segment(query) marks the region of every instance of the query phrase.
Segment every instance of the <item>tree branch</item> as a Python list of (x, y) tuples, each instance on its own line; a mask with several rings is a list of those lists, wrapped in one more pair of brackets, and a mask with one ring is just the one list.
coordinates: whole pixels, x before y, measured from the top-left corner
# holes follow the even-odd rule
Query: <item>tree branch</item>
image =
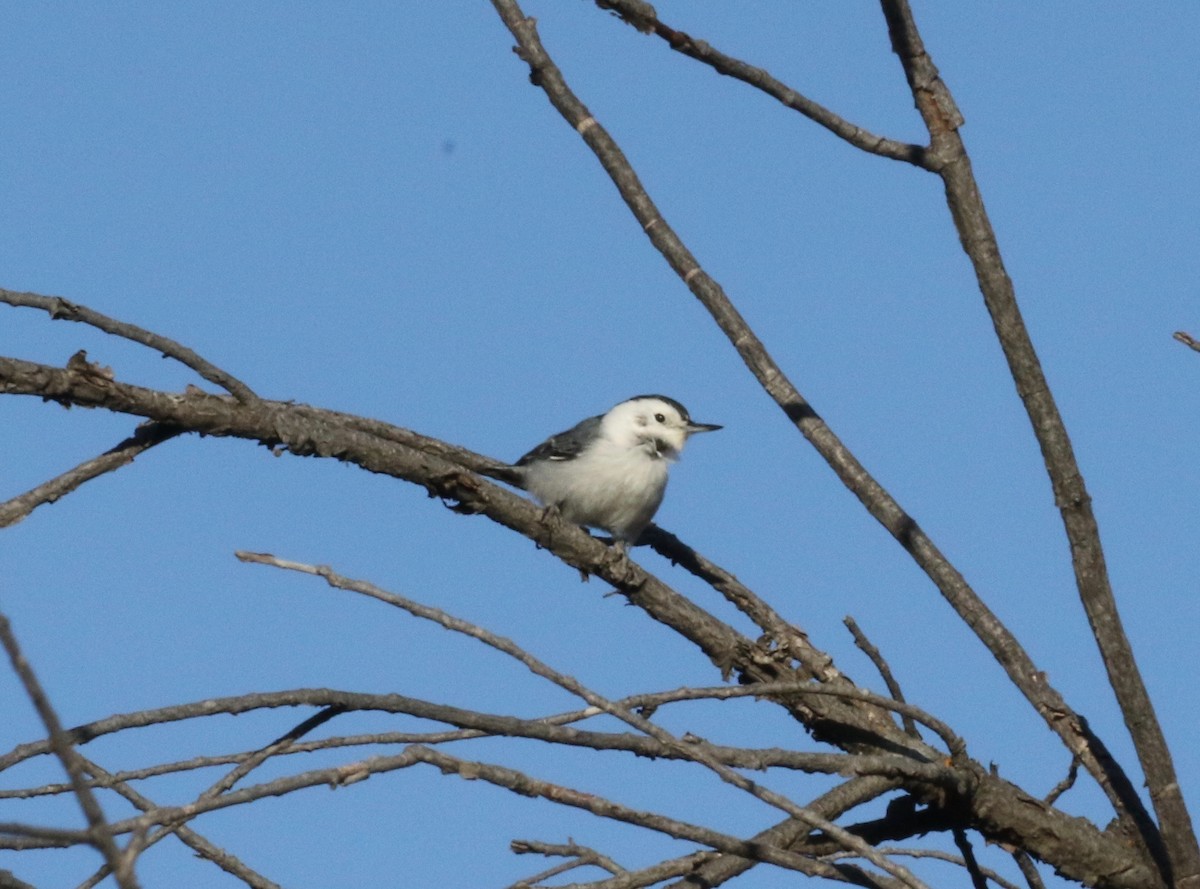
[(594, 0), (599, 8), (613, 10), (644, 33), (653, 33), (665, 41), (673, 50), (709, 66), (718, 73), (741, 81), (763, 92), (859, 149), (883, 157), (906, 162), (927, 169), (926, 147), (893, 140), (872, 133), (844, 119), (829, 109), (806, 97), (775, 78), (768, 72), (718, 51), (708, 43), (666, 25), (658, 18), (654, 9), (640, 0)]
[(76, 798), (88, 824), (87, 839), (104, 856), (120, 889), (137, 889), (138, 884), (134, 875), (132, 856), (125, 856), (117, 846), (103, 812), (86, 781), (83, 760), (64, 731), (56, 713), (29, 663), (24, 656), (16, 639), (7, 616), (0, 612), (0, 644), (5, 650), (16, 674), (48, 733), (50, 746), (68, 774)]
[(515, 0), (492, 0), (495, 7), (518, 43), (518, 54), (530, 67), (532, 80), (592, 150), (653, 245), (712, 316), (760, 384), (849, 489), (915, 560), (996, 659), (1014, 684), (1099, 783), (1119, 814), (1137, 802), (1126, 790), (1132, 786), (1112, 759), (1097, 751), (1097, 739), (1089, 733), (1017, 641), (912, 518), (851, 453), (792, 384), (718, 284), (706, 272), (663, 218), (618, 145), (572, 92), (538, 38), (534, 21), (525, 17)]
[[(959, 130), (963, 119), (923, 44), (907, 0), (881, 0), (894, 51), (898, 54), (917, 107), (929, 132), (950, 211), (964, 250), (973, 265), (984, 301), (1043, 456), (1069, 543), (1078, 591), (1120, 707), (1135, 746), (1157, 815), (1168, 862), (1164, 862), (1154, 827), (1143, 814), (1135, 791), (1124, 776), (1113, 776), (1121, 803), (1117, 811), (1127, 810), (1147, 846), (1163, 868), (1165, 879), (1182, 887), (1200, 887), (1200, 849), (1181, 793), (1172, 759), (1119, 616), (1090, 499), (1069, 438), (1017, 304), (1014, 287), (1008, 275)], [(1040, 711), (1047, 701), (1034, 701)]]
[[(510, 640), (446, 612), (381, 589), (372, 584), (347, 578), (325, 567), (318, 567), (255, 554), (239, 553), (239, 558), (319, 576), (335, 587), (363, 594), (395, 606), (417, 617), (434, 622), (445, 628), (471, 637), (513, 658), (532, 672), (646, 734), (667, 748), (711, 770), (723, 781), (831, 836), (834, 840), (864, 857), (902, 883), (914, 889), (927, 889), (911, 872), (878, 855), (867, 843), (780, 794), (748, 779), (722, 762), (706, 741), (685, 742), (636, 712), (618, 705), (536, 658)], [(818, 688), (818, 692), (845, 693), (840, 690)]]
[[(868, 658), (876, 668), (884, 682), (892, 698), (899, 702), (904, 703), (905, 699), (901, 688), (894, 676), (888, 664), (877, 647), (869, 640), (852, 617), (848, 616), (843, 621), (852, 635), (856, 645)], [(905, 731), (914, 738), (919, 736), (913, 717), (906, 713), (901, 713)]]
[[(282, 889), (282, 887), (259, 874), (235, 856), (222, 849), (186, 825), (176, 825), (160, 832), (157, 836), (148, 838), (146, 846), (151, 845), (168, 834), (174, 834), (200, 857), (211, 861), (222, 869), (254, 889)], [(88, 761), (85, 767), (96, 781), (102, 781), (143, 812), (148, 812), (157, 809), (157, 805), (125, 782), (120, 780), (93, 762)], [(79, 889), (84, 889), (99, 884), (111, 872), (107, 866), (97, 871), (89, 880), (80, 885)]]
[(190, 349), (170, 339), (125, 322), (118, 321), (89, 308), (62, 298), (0, 289), (0, 302), (14, 306), (36, 308), (48, 313), (52, 319), (80, 322), (105, 332), (146, 346), (160, 352), (163, 356), (172, 358), (193, 370), (203, 378), (227, 391), (240, 402), (247, 403), (257, 400), (257, 396), (242, 382), (209, 362)]
[(1200, 351), (1200, 341), (1198, 341), (1189, 334), (1183, 331), (1178, 331), (1173, 334), (1173, 338), (1187, 346), (1195, 351)]
[[(144, 417), (204, 434), (245, 438), (299, 455), (332, 457), (421, 485), (430, 493), (450, 502), (458, 512), (482, 514), (536, 541), (569, 565), (603, 578), (651, 616), (690, 639), (724, 671), (737, 670), (745, 682), (767, 682), (797, 678), (798, 674), (628, 560), (577, 528), (557, 520), (546, 525), (543, 511), (531, 502), (495, 486), (436, 455), (436, 441), (422, 449), (369, 432), (343, 415), (302, 405), (263, 401), (242, 405), (229, 398), (192, 391), (182, 394), (165, 393), (125, 384), (78, 367), (66, 370), (0, 357), (0, 394), (25, 394), (85, 407), (94, 406)], [(1033, 854), (1082, 879), (1100, 872), (1096, 884), (1121, 889), (1145, 884), (1146, 874), (1124, 849), (1090, 827), (1066, 818), (971, 763), (965, 773), (972, 789), (967, 805), (973, 827), (991, 839), (1022, 839)], [(853, 752), (912, 750), (922, 744), (904, 734), (878, 706), (810, 694), (786, 699), (788, 710), (820, 737)], [(909, 791), (938, 800), (945, 790), (914, 779)], [(418, 443), (426, 439), (406, 430), (397, 430), (397, 437)], [(850, 682), (840, 677), (826, 686), (856, 691)]]
[(102, 454), (22, 494), (0, 504), (0, 529), (19, 522), (41, 505), (53, 503), (92, 479), (130, 464), (137, 456), (153, 447), (179, 435), (184, 431), (180, 428), (151, 422), (139, 426), (132, 435)]

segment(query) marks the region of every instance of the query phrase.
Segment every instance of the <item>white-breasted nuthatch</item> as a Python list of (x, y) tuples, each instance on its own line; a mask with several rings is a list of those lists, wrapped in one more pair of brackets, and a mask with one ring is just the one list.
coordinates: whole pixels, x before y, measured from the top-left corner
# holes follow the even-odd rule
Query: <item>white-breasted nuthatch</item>
[(690, 435), (723, 428), (718, 425), (693, 422), (683, 404), (663, 395), (642, 395), (620, 403), (603, 415), (588, 418), (570, 429), (552, 436), (519, 459), (511, 469), (524, 488), (550, 510), (556, 510), (567, 521), (609, 532), (620, 548), (635, 543), (661, 504), (667, 483), (669, 463), (677, 459)]

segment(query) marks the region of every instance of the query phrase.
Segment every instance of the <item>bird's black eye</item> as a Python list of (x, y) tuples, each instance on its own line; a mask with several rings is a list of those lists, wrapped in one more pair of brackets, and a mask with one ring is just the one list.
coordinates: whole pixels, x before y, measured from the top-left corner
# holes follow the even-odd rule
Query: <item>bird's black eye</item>
[(660, 423), (665, 423), (665, 418), (664, 414), (660, 413), (655, 413), (655, 420)]

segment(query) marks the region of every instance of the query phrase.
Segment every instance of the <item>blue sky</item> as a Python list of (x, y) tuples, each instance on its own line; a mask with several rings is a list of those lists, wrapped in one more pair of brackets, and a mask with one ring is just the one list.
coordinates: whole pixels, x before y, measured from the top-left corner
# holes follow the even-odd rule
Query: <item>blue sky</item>
[[(957, 728), (974, 756), (1037, 793), (1062, 778), (1069, 758), (909, 559), (867, 515), (755, 385), (714, 325), (651, 248), (583, 143), (533, 87), (489, 3), (438, 4), (28, 4), (3, 8), (5, 145), (0, 173), (0, 287), (64, 296), (181, 341), (266, 395), (377, 417), (505, 459), (635, 393), (665, 391), (725, 431), (696, 440), (677, 469), (658, 521), (758, 590), (863, 684), (878, 685), (840, 623), (850, 613), (887, 655), (909, 698)], [(933, 176), (855, 150), (773, 101), (667, 50), (584, 2), (528, 2), (546, 46), (579, 96), (623, 147), (665, 216), (747, 317), (800, 390), (960, 568), (1079, 712), (1135, 768), (1075, 595), (1063, 536), (1037, 451)], [(481, 647), (311, 580), (236, 563), (236, 548), (326, 564), (493, 628), (609, 697), (717, 680), (708, 663), (663, 630), (503, 528), (447, 512), (420, 490), (332, 463), (280, 457), (242, 441), (184, 439), (164, 446), (0, 534), (0, 601), (66, 722), (230, 693), (312, 686), (396, 692), (528, 716), (573, 708), (573, 701)], [(917, 22), (967, 121), (963, 133), (1022, 306), (1093, 495), (1123, 616), (1194, 807), (1200, 774), (1189, 627), (1195, 627), (1200, 357), (1170, 339), (1180, 327), (1198, 334), (1197, 7), (916, 3)], [(195, 827), (284, 886), (425, 885), (502, 886), (541, 867), (506, 851), (512, 837), (588, 843), (635, 867), (692, 847), (413, 768), (334, 792), (316, 790), (203, 819)], [(663, 21), (757, 65), (869, 130), (910, 141), (923, 134), (877, 8), (869, 4), (656, 3)], [(747, 834), (773, 823), (774, 813), (683, 767), (580, 757), (537, 746), (492, 742), (459, 754), (511, 764), (579, 788)], [(115, 444), (135, 426), (131, 419), (0, 398), (0, 499), (14, 495)], [(0, 307), (0, 354), (61, 365), (79, 347), (129, 381), (177, 391), (195, 378), (147, 350), (28, 311)], [(258, 746), (307, 715), (292, 710), (161, 729), (85, 748), (110, 768)], [(733, 743), (810, 746), (794, 723), (727, 704), (661, 712), (667, 727)], [(173, 843), (163, 843), (141, 861), (144, 886), (236, 884)], [(83, 853), (0, 856), (0, 866), (38, 885), (74, 885), (97, 861)], [(11, 676), (0, 673), (0, 751), (40, 733)], [(701, 604), (737, 624), (716, 596), (648, 553), (637, 558)], [(76, 821), (72, 805), (0, 803), (0, 817)], [(216, 775), (145, 785), (159, 802), (185, 802)], [(1095, 792), (1081, 784), (1062, 804), (1104, 822)], [(811, 798), (821, 783), (772, 774), (772, 786)], [(336, 733), (376, 730), (396, 723), (369, 717), (334, 723)], [(780, 874), (762, 867), (740, 885), (779, 886)], [(299, 769), (348, 760), (347, 754), (280, 765)], [(15, 773), (57, 780), (53, 762)]]

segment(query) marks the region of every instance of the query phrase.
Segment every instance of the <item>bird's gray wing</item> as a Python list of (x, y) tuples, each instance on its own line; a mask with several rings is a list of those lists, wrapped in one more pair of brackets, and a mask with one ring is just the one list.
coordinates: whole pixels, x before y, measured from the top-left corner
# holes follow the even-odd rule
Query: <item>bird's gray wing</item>
[(597, 435), (602, 416), (595, 416), (582, 421), (570, 429), (552, 436), (521, 457), (515, 465), (524, 466), (534, 461), (543, 460), (565, 461), (576, 458)]

